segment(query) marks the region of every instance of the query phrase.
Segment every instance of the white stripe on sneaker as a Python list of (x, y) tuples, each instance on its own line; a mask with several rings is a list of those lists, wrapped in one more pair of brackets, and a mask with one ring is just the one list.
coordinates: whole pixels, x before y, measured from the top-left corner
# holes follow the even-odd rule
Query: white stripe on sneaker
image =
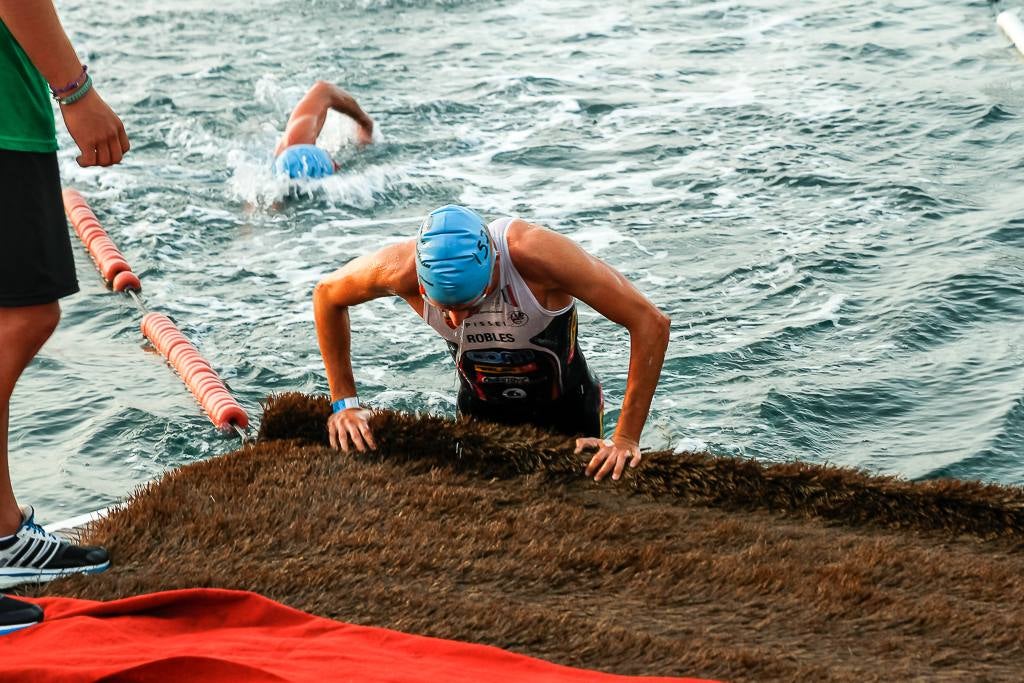
[[(17, 541), (9, 547), (0, 550), (0, 589), (31, 582), (40, 583), (47, 582), (60, 577), (80, 573), (96, 573), (109, 568), (109, 558), (97, 564), (60, 567), (47, 567), (63, 550), (70, 548), (70, 543), (47, 531), (34, 522), (34, 510), (29, 506), (22, 509), (23, 521), (16, 534)], [(61, 564), (75, 564), (73, 560)], [(106, 552), (100, 556), (106, 557)]]

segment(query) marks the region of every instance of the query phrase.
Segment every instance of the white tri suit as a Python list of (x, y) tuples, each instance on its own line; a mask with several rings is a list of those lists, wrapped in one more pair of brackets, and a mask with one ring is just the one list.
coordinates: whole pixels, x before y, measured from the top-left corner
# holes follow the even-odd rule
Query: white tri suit
[(550, 311), (540, 305), (517, 270), (509, 254), (506, 233), (512, 217), (492, 221), (488, 228), (498, 255), (499, 287), (484, 299), (477, 311), (454, 328), (444, 314), (430, 305), (424, 305), (423, 319), (446, 340), (456, 365), (460, 382), (458, 409), (460, 414), (504, 424), (530, 424), (573, 436), (602, 437), (603, 397), (600, 383), (588, 367), (577, 341), (577, 316), (575, 300), (560, 310)]

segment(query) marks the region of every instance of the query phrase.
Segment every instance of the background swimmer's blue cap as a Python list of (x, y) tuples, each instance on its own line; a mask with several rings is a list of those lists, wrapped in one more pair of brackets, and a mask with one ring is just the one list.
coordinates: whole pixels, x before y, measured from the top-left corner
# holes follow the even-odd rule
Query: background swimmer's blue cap
[(332, 175), (334, 171), (333, 161), (328, 153), (321, 148), (310, 144), (288, 146), (275, 160), (273, 166), (275, 176), (286, 176), (291, 179), (307, 178), (316, 179)]
[(416, 269), (418, 280), (428, 298), (437, 305), (459, 305), (471, 302), (482, 294), (490, 282), (494, 259), (486, 224), (482, 217), (467, 208), (455, 205), (448, 205), (432, 211), (427, 217), (418, 232), (416, 248)]

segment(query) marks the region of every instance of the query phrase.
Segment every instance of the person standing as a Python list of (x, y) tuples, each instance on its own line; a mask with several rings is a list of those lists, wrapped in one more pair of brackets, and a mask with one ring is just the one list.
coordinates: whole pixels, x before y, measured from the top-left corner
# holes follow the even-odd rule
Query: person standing
[[(82, 64), (63, 29), (52, 0), (0, 0), (0, 206), (4, 207), (0, 235), (4, 248), (0, 252), (0, 557), (0, 589), (25, 582), (43, 582), (71, 573), (104, 571), (110, 564), (106, 549), (74, 545), (47, 532), (35, 522), (32, 506), (18, 507), (9, 472), (8, 435), (11, 396), (19, 376), (53, 332), (60, 318), (59, 299), (78, 291), (73, 255), (62, 205), (54, 114), (49, 97), (57, 101), (67, 130), (79, 148), (79, 166), (109, 166), (120, 162), (130, 146), (123, 124), (98, 93), (87, 67)], [(43, 614), (36, 606), (4, 596), (0, 600), (0, 633), (39, 621)]]

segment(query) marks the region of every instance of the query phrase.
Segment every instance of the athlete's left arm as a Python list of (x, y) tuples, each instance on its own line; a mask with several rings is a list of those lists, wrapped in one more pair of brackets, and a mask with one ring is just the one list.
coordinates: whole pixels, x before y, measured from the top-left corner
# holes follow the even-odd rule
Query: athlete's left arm
[(529, 225), (518, 232), (512, 255), (518, 270), (526, 279), (546, 288), (555, 299), (568, 294), (584, 302), (608, 319), (626, 328), (630, 336), (630, 356), (625, 394), (618, 422), (610, 443), (599, 439), (581, 439), (577, 441), (577, 452), (586, 447), (598, 447), (598, 452), (587, 466), (586, 473), (599, 481), (611, 471), (613, 480), (619, 478), (627, 462), (634, 468), (640, 461), (639, 442), (661, 371), (669, 339), (670, 319), (620, 273), (564, 236), (539, 226)]

